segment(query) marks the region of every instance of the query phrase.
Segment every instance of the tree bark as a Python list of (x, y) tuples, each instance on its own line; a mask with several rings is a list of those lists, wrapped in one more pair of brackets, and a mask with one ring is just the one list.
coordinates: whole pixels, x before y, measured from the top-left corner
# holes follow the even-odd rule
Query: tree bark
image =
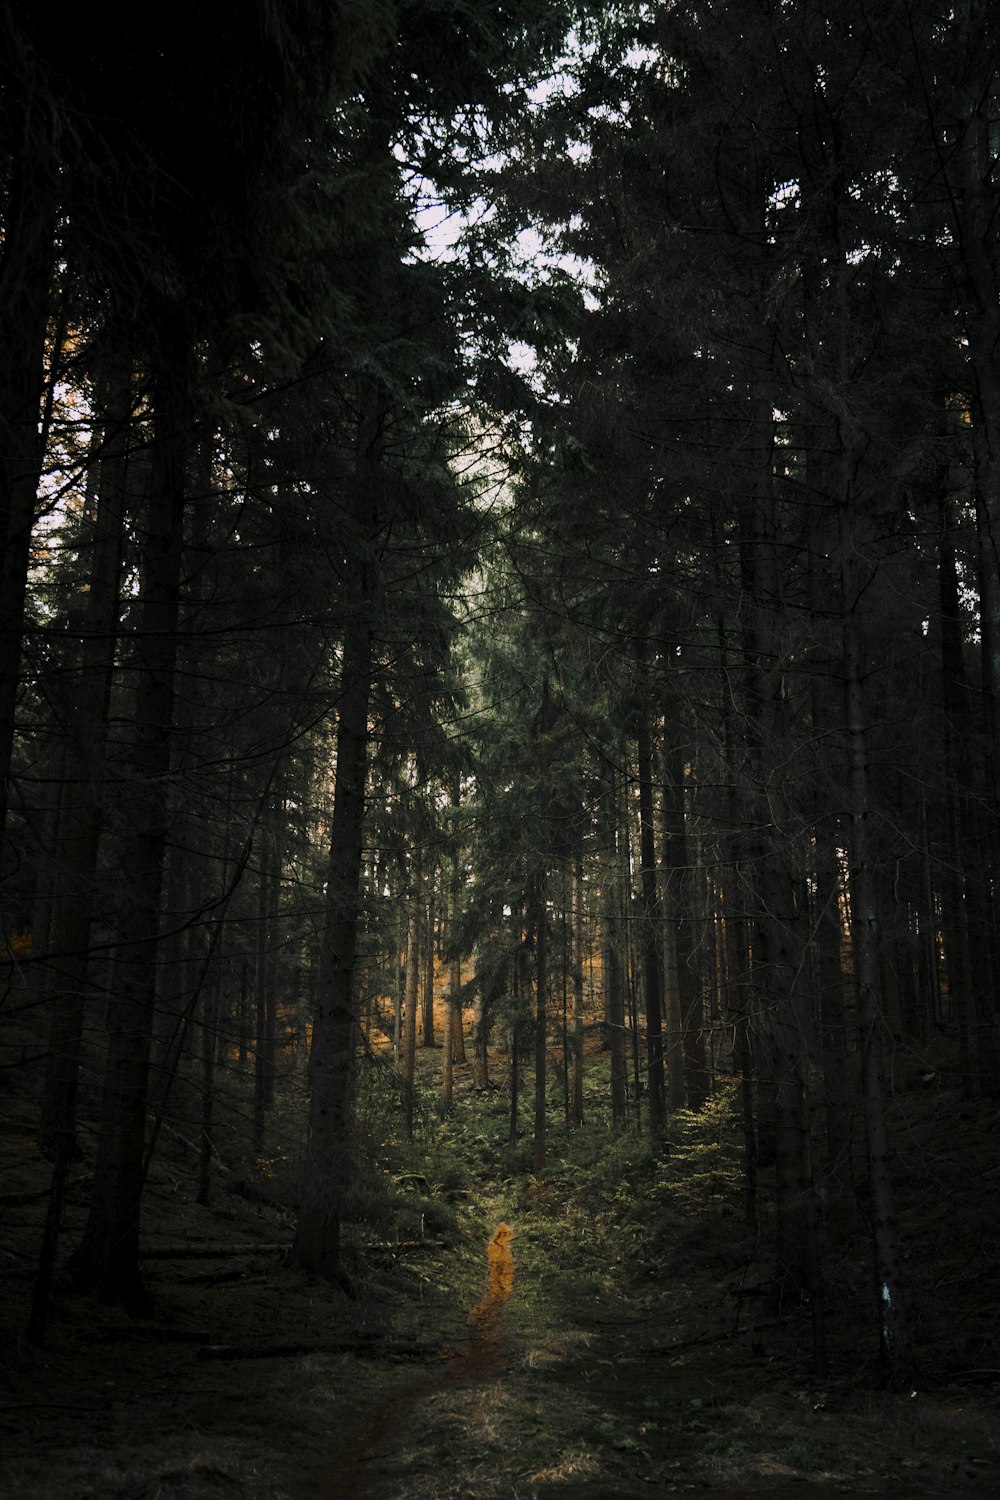
[(693, 1110), (702, 1108), (708, 1097), (708, 1076), (704, 1037), (704, 1012), (698, 977), (696, 936), (698, 919), (694, 906), (692, 863), (686, 825), (684, 761), (676, 733), (667, 716), (664, 725), (664, 861), (670, 904), (668, 919), (672, 922), (675, 936), (677, 997), (676, 1008), (681, 1029), (676, 1043), (671, 1043), (671, 1068), (677, 1051), (676, 1065), (680, 1076), (678, 1090), (682, 1104), (686, 1085), (687, 1106)]
[(319, 958), (309, 1066), (308, 1136), (304, 1155), (300, 1209), (292, 1260), (299, 1268), (336, 1280), (340, 1278), (341, 1224), (353, 1148), (356, 1056), (359, 1037), (355, 966), (362, 911), (361, 886), (369, 730), (369, 707), (373, 680), (375, 614), (380, 587), (375, 545), (382, 514), (381, 460), (385, 403), (379, 388), (362, 389), (352, 507), (354, 521), (361, 534), (355, 558), (354, 608), (345, 628), (336, 741), (336, 766), (323, 932)]
[(491, 1007), (486, 997), (479, 993), (476, 997), (474, 1007), (473, 1032), (473, 1075), (475, 1086), (480, 1089), (489, 1088), (489, 1040), (492, 1020)]
[(533, 1149), (533, 1168), (536, 1175), (544, 1171), (546, 1165), (547, 1143), (546, 1133), (547, 1119), (547, 1051), (548, 1029), (547, 1006), (548, 971), (548, 921), (545, 877), (540, 873), (536, 878), (536, 890), (533, 904), (535, 939), (535, 1045), (534, 1049), (535, 1069)]
[(461, 987), (461, 963), (456, 954), (449, 960), (449, 975), (445, 1001), (445, 1030), (443, 1042), (441, 1097), (443, 1108), (450, 1110), (453, 1104), (455, 1051), (454, 1038), (456, 1027), (461, 1025), (461, 1013), (458, 1001), (458, 997)]
[(402, 1097), (404, 1130), (408, 1139), (412, 1139), (414, 1122), (415, 1088), (415, 1067), (417, 1024), (417, 1012), (419, 1001), (419, 933), (420, 926), (419, 873), (419, 868), (414, 873), (414, 887), (410, 893), (407, 933), (407, 952), (405, 998), (401, 1064)]
[(983, 806), (976, 794), (974, 765), (975, 728), (970, 710), (964, 664), (958, 587), (951, 508), (943, 493), (939, 498), (939, 571), (943, 692), (945, 716), (945, 760), (957, 805), (958, 839), (956, 851), (962, 878), (979, 1085), (986, 1097), (1000, 1098), (1000, 1061), (998, 1057), (994, 995), (995, 975), (991, 960), (990, 919), (987, 904), (989, 885), (989, 858), (983, 831)]
[[(0, 271), (0, 305), (3, 309), (3, 336), (0, 340), (0, 637), (0, 852), (4, 846), (23, 643), (26, 589), (32, 532), (43, 457), (43, 437), (39, 429), (45, 386), (45, 343), (55, 262), (56, 188), (25, 158), (14, 162), (7, 187)], [(44, 105), (32, 111), (32, 130), (52, 129), (39, 121)]]
[[(754, 874), (754, 925), (752, 979), (757, 1016), (765, 1026), (767, 1062), (773, 1079), (772, 1114), (776, 1193), (776, 1299), (808, 1297), (813, 1317), (813, 1367), (818, 1374), (825, 1366), (822, 1301), (816, 1234), (816, 1212), (811, 1163), (807, 1083), (807, 1052), (800, 975), (802, 954), (792, 872), (786, 792), (773, 768), (786, 765), (782, 695), (783, 605), (777, 552), (778, 532), (773, 475), (773, 406), (769, 379), (763, 375), (749, 398), (754, 483), (741, 538), (741, 560), (745, 593), (743, 629), (747, 711), (747, 754), (753, 824), (747, 861)], [(769, 330), (760, 328), (761, 359), (770, 374)]]
[(148, 1306), (139, 1263), (139, 1224), (152, 1033), (157, 993), (160, 911), (166, 841), (171, 819), (169, 792), (184, 512), (189, 387), (188, 352), (179, 340), (156, 377), (151, 487), (138, 628), (133, 643), (136, 667), (135, 731), (131, 754), (133, 782), (127, 805), (120, 857), (122, 885), (114, 990), (109, 1003), (107, 1056), (93, 1194), (83, 1239), (71, 1263), (79, 1284), (134, 1311)]
[(48, 957), (55, 994), (49, 1030), (49, 1051), (39, 1130), (40, 1143), (54, 1161), (45, 1227), (27, 1332), (30, 1342), (43, 1344), (67, 1178), (77, 1154), (76, 1109), (84, 1017), (89, 1001), (91, 927), (104, 799), (109, 701), (117, 633), (131, 387), (126, 366), (102, 383), (102, 405), (111, 415), (102, 437), (98, 467), (89, 586), (82, 598), (81, 638), (64, 718), (70, 730), (62, 758), (63, 793), (58, 855), (62, 881), (53, 903), (51, 930), (52, 950)]
[(436, 872), (432, 869), (429, 885), (425, 925), (425, 950), (426, 964), (424, 974), (422, 1027), (423, 1047), (433, 1048), (435, 1043), (434, 998), (436, 910), (435, 909), (435, 884)]
[[(875, 923), (875, 900), (868, 842), (869, 803), (867, 734), (863, 694), (863, 671), (856, 616), (852, 612), (844, 618), (845, 715), (849, 754), (850, 850), (852, 913), (852, 943), (862, 1051), (862, 1081), (872, 1222), (876, 1298), (881, 1356), (889, 1384), (895, 1389), (904, 1389), (912, 1382), (913, 1358), (909, 1323), (903, 1298), (883, 1075), (882, 1022), (878, 981), (878, 941)], [(844, 586), (845, 602), (855, 600), (850, 586)]]
[(365, 561), (356, 614), (345, 631), (336, 749), (336, 774), (327, 881), (324, 926), (315, 999), (309, 1069), (309, 1117), (299, 1218), (293, 1253), (295, 1265), (335, 1280), (339, 1275), (342, 1206), (349, 1179), (349, 1165), (353, 1143), (355, 1066), (358, 1031), (354, 990), (354, 976), (361, 901), (360, 885), (368, 741), (368, 710), (373, 666), (372, 563)]
[(584, 895), (582, 855), (578, 852), (575, 859), (572, 888), (573, 910), (573, 988), (571, 1044), (572, 1058), (572, 1072), (570, 1092), (570, 1124), (576, 1128), (584, 1124), (584, 938)]
[(273, 1107), (276, 1064), (277, 1002), (276, 987), (275, 945), (281, 873), (281, 846), (279, 831), (282, 825), (282, 798), (276, 788), (271, 788), (261, 812), (258, 840), (257, 907), (255, 942), (255, 999), (253, 1144), (258, 1155), (264, 1150), (267, 1112)]
[(652, 752), (648, 702), (641, 706), (638, 734), (638, 765), (640, 844), (640, 892), (642, 911), (642, 957), (647, 1045), (647, 1070), (650, 1137), (654, 1144), (662, 1142), (665, 1129), (665, 1092), (660, 984), (661, 964), (660, 944), (661, 918), (656, 863), (652, 784)]
[(627, 1120), (627, 1061), (625, 1027), (625, 996), (619, 943), (620, 933), (618, 875), (619, 865), (618, 846), (618, 821), (613, 772), (609, 773), (602, 798), (604, 834), (603, 947), (602, 961), (605, 1021), (610, 1057), (610, 1091), (613, 1124), (620, 1126)]

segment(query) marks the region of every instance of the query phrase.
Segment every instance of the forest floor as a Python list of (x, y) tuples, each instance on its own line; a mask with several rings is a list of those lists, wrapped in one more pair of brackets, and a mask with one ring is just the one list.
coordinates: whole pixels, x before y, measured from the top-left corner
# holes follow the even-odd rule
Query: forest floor
[[(367, 1228), (354, 1237), (348, 1260), (354, 1287), (338, 1289), (282, 1267), (294, 1222), (276, 1166), (219, 1185), (213, 1207), (194, 1203), (191, 1165), (167, 1142), (152, 1171), (142, 1234), (155, 1316), (135, 1321), (59, 1288), (46, 1349), (29, 1348), (22, 1338), (47, 1176), (16, 1095), (3, 1097), (3, 1275), (0, 1281), (0, 1497), (9, 1500), (382, 1500), (624, 1500), (680, 1494), (726, 1500), (808, 1494), (953, 1499), (1000, 1495), (995, 1211), (996, 1109), (959, 1104), (942, 1082), (913, 1088), (901, 1174), (914, 1199), (902, 1212), (913, 1250), (923, 1372), (912, 1392), (879, 1390), (874, 1365), (863, 1254), (828, 1256), (830, 1377), (821, 1383), (808, 1375), (809, 1317), (795, 1309), (779, 1319), (764, 1312), (766, 1266), (753, 1258), (742, 1229), (738, 1165), (726, 1104), (677, 1122), (669, 1154), (654, 1160), (640, 1142), (590, 1129), (556, 1137), (545, 1178), (531, 1176), (525, 1151), (504, 1149), (507, 1102), (500, 1094), (476, 1094), (462, 1069), (452, 1117), (429, 1124), (421, 1156), (398, 1153), (391, 1192), (371, 1186)], [(84, 1160), (64, 1239), (69, 1247), (82, 1224)], [(961, 1202), (965, 1218), (946, 1255), (941, 1241)]]

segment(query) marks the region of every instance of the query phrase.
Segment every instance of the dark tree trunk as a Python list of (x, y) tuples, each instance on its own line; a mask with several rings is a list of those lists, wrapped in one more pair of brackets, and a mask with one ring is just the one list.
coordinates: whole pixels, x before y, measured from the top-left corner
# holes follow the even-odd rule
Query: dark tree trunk
[(954, 785), (959, 838), (956, 851), (962, 875), (979, 1085), (986, 1097), (1000, 1097), (1000, 1062), (998, 1058), (994, 996), (995, 977), (991, 957), (991, 926), (987, 900), (989, 888), (989, 858), (984, 836), (981, 799), (977, 797), (973, 759), (976, 736), (969, 705), (963, 655), (958, 583), (950, 506), (942, 494), (939, 504), (939, 573), (946, 768)]
[(954, 11), (955, 56), (969, 59), (952, 102), (955, 111), (956, 139), (947, 156), (951, 176), (949, 202), (956, 212), (955, 243), (959, 247), (964, 284), (964, 317), (970, 371), (973, 460), (979, 551), (979, 581), (984, 721), (989, 801), (989, 835), (996, 858), (1000, 804), (1000, 273), (995, 234), (995, 121), (992, 117), (993, 83), (991, 53), (982, 40), (995, 29), (987, 0), (967, 0)]
[(408, 1139), (412, 1139), (414, 1122), (417, 1015), (419, 1000), (419, 932), (420, 928), (419, 869), (414, 872), (414, 888), (410, 894), (407, 936), (406, 984), (400, 1071), (401, 1075), (404, 1130)]
[(385, 406), (381, 393), (374, 387), (361, 392), (352, 518), (362, 535), (360, 556), (354, 557), (354, 608), (345, 628), (337, 725), (335, 782), (323, 930), (317, 977), (309, 1067), (308, 1134), (303, 1164), (299, 1217), (292, 1256), (297, 1267), (335, 1280), (340, 1278), (341, 1228), (344, 1196), (348, 1186), (354, 1141), (356, 1056), (360, 1030), (356, 1000), (356, 955), (362, 915), (362, 871), (370, 705), (374, 667), (375, 608), (379, 590), (375, 544), (382, 511), (381, 457)]
[[(734, 1030), (734, 1064), (739, 1074), (743, 1143), (744, 1203), (746, 1224), (755, 1233), (759, 1231), (758, 1176), (758, 1135), (755, 1102), (755, 1071), (751, 1028), (754, 1017), (747, 922), (744, 913), (744, 877), (740, 861), (741, 843), (735, 831), (740, 827), (740, 809), (734, 753), (733, 711), (728, 679), (736, 667), (736, 651), (730, 647), (725, 616), (720, 612), (716, 618), (718, 657), (723, 685), (719, 700), (727, 788), (725, 802), (728, 832), (723, 839), (724, 901), (726, 964), (729, 981), (728, 1019)], [(713, 548), (717, 559), (721, 551), (715, 514), (711, 517)], [(717, 585), (722, 583), (721, 563), (717, 563)]]
[(429, 888), (425, 927), (425, 950), (426, 964), (424, 973), (422, 1031), (424, 1047), (432, 1049), (435, 1045), (434, 1000), (435, 944), (436, 917), (435, 908), (435, 873), (432, 869)]
[[(408, 935), (408, 922), (405, 903), (400, 900), (396, 916), (394, 945), (396, 950), (395, 983), (393, 994), (392, 1041), (393, 1057), (398, 1067), (401, 1058), (402, 1050), (403, 1022), (407, 979), (406, 958)], [(406, 883), (401, 875), (401, 885)]]
[(246, 1068), (249, 1053), (250, 1039), (250, 983), (249, 960), (244, 956), (240, 962), (240, 975), (238, 1001), (237, 1034), (237, 1059), (241, 1070)]
[(465, 1042), (464, 1017), (464, 1008), (461, 995), (462, 983), (462, 961), (460, 955), (453, 958), (453, 969), (451, 989), (452, 1000), (451, 1039), (452, 1059), (455, 1064), (464, 1065), (467, 1061)]
[[(838, 864), (839, 815), (832, 812), (820, 789), (829, 780), (829, 770), (819, 756), (838, 726), (839, 708), (832, 695), (831, 680), (837, 671), (836, 646), (821, 623), (839, 592), (840, 581), (822, 561), (831, 549), (831, 529), (836, 524), (829, 507), (827, 462), (819, 455), (830, 447), (825, 413), (822, 422), (812, 433), (806, 463), (807, 485), (813, 512), (810, 528), (810, 555), (808, 573), (810, 604), (819, 637), (809, 687), (812, 734), (817, 756), (812, 789), (813, 837), (812, 868), (814, 887), (812, 925), (827, 1144), (827, 1191), (839, 1214), (848, 1211), (850, 1182), (850, 1094), (842, 953), (841, 879)], [(811, 295), (815, 295), (814, 280), (807, 279)]]
[(445, 1030), (443, 1042), (441, 1097), (443, 1107), (448, 1110), (452, 1108), (454, 1089), (455, 1031), (461, 1024), (461, 1011), (458, 997), (461, 987), (461, 962), (457, 955), (453, 955), (449, 962), (449, 975), (445, 1001)]
[(89, 981), (89, 949), (99, 841), (104, 807), (108, 713), (119, 613), (119, 586), (126, 493), (130, 387), (127, 368), (102, 384), (102, 406), (111, 414), (100, 447), (92, 517), (93, 543), (88, 588), (77, 597), (82, 607), (77, 622), (81, 640), (63, 714), (69, 732), (61, 764), (64, 790), (59, 829), (58, 863), (63, 877), (53, 905), (50, 935), (55, 998), (49, 1034), (49, 1055), (40, 1126), (40, 1143), (57, 1158), (60, 1150), (75, 1153), (75, 1108), (81, 1034)]
[(572, 889), (573, 895), (573, 971), (572, 1036), (572, 1070), (569, 1119), (574, 1128), (582, 1126), (584, 1119), (584, 899), (582, 856), (578, 853), (575, 860)]
[(73, 1272), (81, 1285), (137, 1311), (148, 1306), (139, 1263), (139, 1225), (151, 1044), (157, 992), (160, 910), (167, 834), (171, 818), (167, 781), (170, 773), (184, 511), (188, 373), (188, 351), (175, 344), (174, 358), (159, 371), (154, 386), (155, 410), (151, 489), (137, 632), (132, 643), (136, 670), (135, 735), (131, 753), (133, 784), (125, 813), (119, 860), (122, 882), (114, 990), (109, 1003), (106, 1071), (92, 1201), (83, 1240), (73, 1258)]
[(627, 1062), (625, 1026), (625, 997), (620, 945), (618, 822), (613, 772), (608, 778), (603, 796), (605, 850), (603, 904), (603, 951), (602, 960), (605, 1022), (610, 1056), (610, 1088), (613, 1123), (622, 1126), (627, 1120)]
[(829, 1171), (835, 1196), (845, 1202), (849, 1186), (851, 1105), (847, 1061), (848, 1052), (844, 1000), (844, 978), (841, 954), (841, 928), (840, 877), (838, 869), (835, 837), (826, 819), (818, 819), (814, 829), (815, 911), (813, 925), (816, 953), (824, 1103)]
[(652, 785), (652, 753), (648, 706), (642, 705), (638, 736), (638, 771), (640, 838), (640, 891), (642, 914), (642, 962), (647, 1044), (647, 1069), (650, 1137), (655, 1144), (662, 1141), (665, 1128), (665, 1093), (660, 983), (661, 957), (659, 942), (662, 921), (660, 909), (656, 864)]
[(533, 1168), (536, 1175), (544, 1171), (546, 1163), (547, 1143), (546, 1135), (547, 1117), (547, 1051), (548, 1029), (547, 1005), (548, 969), (548, 921), (545, 877), (539, 874), (536, 878), (536, 890), (534, 902), (535, 958), (535, 1044), (534, 1049), (535, 1073), (533, 1149)]
[(103, 804), (109, 700), (118, 617), (118, 588), (121, 560), (125, 487), (128, 380), (124, 378), (109, 395), (109, 409), (118, 414), (120, 425), (106, 436), (99, 472), (90, 579), (83, 603), (77, 670), (71, 681), (65, 718), (71, 734), (64, 748), (62, 768), (63, 792), (58, 854), (62, 882), (51, 911), (49, 978), (55, 993), (49, 1031), (49, 1049), (39, 1131), (40, 1145), (54, 1159), (50, 1194), (27, 1334), (31, 1343), (43, 1343), (69, 1169), (77, 1156), (76, 1111), (84, 1019), (90, 997), (90, 940)]
[[(849, 753), (850, 847), (852, 911), (852, 941), (862, 1052), (862, 1080), (871, 1206), (876, 1295), (881, 1355), (890, 1385), (900, 1390), (912, 1381), (913, 1361), (909, 1324), (903, 1299), (883, 1074), (882, 1021), (878, 979), (878, 940), (875, 922), (875, 899), (869, 850), (868, 769), (867, 737), (862, 682), (862, 664), (855, 616), (845, 617), (845, 712)], [(855, 598), (845, 587), (845, 601)]]
[(663, 965), (665, 1048), (667, 1107), (671, 1113), (684, 1108), (686, 1099), (684, 1032), (680, 992), (678, 946), (678, 932), (679, 918), (676, 906), (675, 872), (671, 867), (669, 799), (669, 790), (664, 787), (661, 814), (661, 840), (660, 875), (662, 886), (661, 905), (663, 916)]
[[(14, 163), (7, 186), (0, 271), (0, 306), (3, 310), (3, 335), (0, 339), (0, 616), (0, 852), (5, 839), (18, 690), (20, 684), (26, 589), (32, 532), (43, 456), (44, 424), (40, 425), (45, 385), (45, 343), (55, 259), (56, 192), (26, 159)], [(44, 107), (34, 109), (31, 128), (45, 131), (38, 119)], [(18, 107), (8, 99), (7, 109)]]
[(340, 1275), (340, 1240), (342, 1208), (353, 1144), (355, 1064), (358, 1033), (355, 999), (355, 964), (361, 900), (360, 887), (368, 739), (368, 715), (373, 661), (370, 564), (365, 564), (357, 612), (345, 631), (336, 746), (336, 774), (326, 893), (325, 917), (314, 1007), (312, 1043), (309, 1064), (309, 1117), (299, 1217), (293, 1253), (296, 1266), (335, 1279)]
[[(769, 379), (763, 378), (749, 398), (754, 484), (741, 539), (741, 562), (745, 593), (743, 632), (748, 727), (747, 752), (753, 825), (747, 863), (753, 872), (755, 909), (752, 975), (757, 1015), (765, 1021), (767, 1062), (774, 1086), (771, 1096), (776, 1189), (776, 1262), (778, 1299), (808, 1298), (813, 1316), (813, 1368), (818, 1374), (826, 1366), (808, 1113), (806, 1040), (801, 982), (801, 948), (789, 843), (791, 823), (785, 790), (774, 769), (787, 763), (784, 747), (785, 725), (782, 697), (783, 609), (778, 557), (778, 531), (773, 478), (773, 406)], [(760, 358), (770, 372), (769, 331), (760, 328)]]
[[(510, 1102), (508, 1144), (512, 1148), (517, 1144), (519, 1133), (519, 1107), (521, 1076), (520, 1072), (521, 1054), (521, 1021), (523, 956), (520, 944), (514, 960), (512, 1006), (512, 1014), (510, 1024)], [(516, 919), (520, 927), (520, 914), (516, 914)]]
[(708, 1098), (709, 1086), (704, 1036), (704, 1010), (698, 979), (697, 941), (698, 918), (695, 910), (691, 858), (686, 828), (684, 766), (681, 748), (668, 715), (664, 728), (664, 854), (675, 937), (678, 999), (677, 1006), (682, 1029), (683, 1062), (681, 1090), (686, 1082), (687, 1105), (694, 1110), (701, 1109)]
[(218, 1021), (220, 1010), (222, 973), (221, 966), (216, 962), (215, 971), (206, 987), (202, 1000), (200, 1023), (200, 1061), (201, 1065), (200, 1088), (200, 1117), (197, 1201), (202, 1206), (208, 1205), (211, 1199), (211, 1170), (216, 1151), (215, 1142), (215, 1074), (219, 1032)]
[(279, 838), (281, 799), (272, 793), (262, 811), (258, 840), (259, 852), (255, 954), (254, 1112), (253, 1117), (254, 1150), (259, 1154), (264, 1148), (267, 1112), (273, 1106), (276, 1059), (276, 997), (275, 946), (278, 897), (280, 886), (280, 849)]

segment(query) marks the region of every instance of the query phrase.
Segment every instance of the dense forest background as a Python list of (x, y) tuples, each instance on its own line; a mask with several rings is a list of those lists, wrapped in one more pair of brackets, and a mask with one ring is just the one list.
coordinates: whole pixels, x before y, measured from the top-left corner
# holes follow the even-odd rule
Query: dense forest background
[[(952, 1125), (978, 1219), (934, 1218), (960, 1269), (933, 1286), (994, 1283), (996, 1264), (1000, 826), (1000, 25), (985, 0), (943, 9), (912, 0), (577, 5), (555, 0), (306, 0), (286, 6), (175, 6), (167, 33), (126, 35), (111, 16), (0, 8), (0, 786), (0, 1086), (11, 1158), (30, 1172), (1, 1201), (39, 1211), (10, 1260), (20, 1360), (59, 1337), (60, 1306), (82, 1295), (141, 1319), (153, 1311), (143, 1227), (150, 1181), (169, 1159), (203, 1208), (236, 1191), (289, 1212), (284, 1270), (359, 1296), (359, 1253), (401, 1172), (422, 1193), (463, 1108), (492, 1110), (484, 1176), (543, 1186), (575, 1135), (631, 1172), (669, 1171), (683, 1140), (727, 1141), (726, 1233), (752, 1249), (752, 1289), (818, 1381), (849, 1358), (829, 1335), (849, 1257), (863, 1268), (856, 1336), (868, 1379), (905, 1393), (927, 1372), (931, 1322), (919, 1258), (900, 1226), (902, 1093), (910, 1087), (941, 1103), (921, 1222), (940, 1206)], [(996, 1376), (995, 1333), (975, 1322), (951, 1364)]]

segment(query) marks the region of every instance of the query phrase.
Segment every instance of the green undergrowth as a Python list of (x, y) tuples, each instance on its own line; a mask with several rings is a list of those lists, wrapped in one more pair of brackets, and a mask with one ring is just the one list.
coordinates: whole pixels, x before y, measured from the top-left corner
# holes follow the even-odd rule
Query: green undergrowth
[[(404, 1138), (395, 1080), (383, 1065), (361, 1079), (360, 1129), (344, 1234), (348, 1291), (287, 1270), (279, 1251), (293, 1233), (302, 1095), (281, 1095), (269, 1122), (267, 1150), (217, 1172), (213, 1206), (194, 1205), (190, 1154), (168, 1133), (152, 1172), (144, 1233), (147, 1244), (258, 1242), (268, 1247), (232, 1282), (197, 1285), (184, 1262), (154, 1261), (158, 1323), (231, 1343), (304, 1342), (312, 1351), (232, 1364), (200, 1363), (196, 1346), (96, 1336), (94, 1309), (59, 1292), (52, 1349), (13, 1361), (13, 1437), (0, 1461), (0, 1488), (32, 1500), (200, 1500), (229, 1493), (250, 1500), (331, 1500), (331, 1469), (352, 1473), (359, 1445), (373, 1455), (363, 1471), (368, 1500), (534, 1500), (750, 1486), (772, 1496), (806, 1483), (822, 1493), (983, 1495), (1000, 1493), (995, 1415), (997, 1356), (996, 1107), (959, 1099), (951, 1056), (944, 1049), (893, 1059), (891, 1103), (900, 1230), (922, 1371), (913, 1393), (878, 1389), (862, 1149), (858, 1131), (843, 1183), (848, 1212), (821, 1220), (831, 1372), (823, 1381), (808, 1374), (809, 1309), (768, 1310), (771, 1179), (762, 1171), (758, 1229), (746, 1225), (738, 1085), (726, 1082), (703, 1112), (673, 1115), (664, 1148), (654, 1152), (634, 1124), (611, 1130), (604, 1056), (587, 1059), (584, 1127), (565, 1125), (560, 1078), (553, 1078), (545, 1170), (533, 1171), (527, 1075), (519, 1141), (509, 1145), (509, 1096), (473, 1088), (469, 1069), (457, 1069), (454, 1107), (442, 1113), (436, 1099), (437, 1054), (422, 1054), (415, 1137)], [(500, 1219), (514, 1228), (515, 1279), (494, 1363), (465, 1368), (469, 1311), (484, 1292), (486, 1242)], [(32, 1187), (33, 1158), (25, 1145), (22, 1187)], [(821, 1120), (814, 1141), (822, 1168)]]
[(597, 1494), (606, 1486), (673, 1489), (750, 1484), (772, 1494), (806, 1483), (828, 1492), (995, 1494), (999, 1455), (990, 1389), (960, 1378), (953, 1362), (965, 1327), (981, 1328), (980, 1343), (966, 1352), (987, 1364), (996, 1322), (996, 1280), (982, 1280), (992, 1261), (991, 1207), (975, 1190), (989, 1160), (995, 1109), (958, 1102), (945, 1068), (924, 1063), (897, 1069), (890, 1103), (897, 1149), (898, 1206), (917, 1334), (923, 1341), (925, 1376), (914, 1391), (891, 1393), (878, 1388), (861, 1142), (852, 1154), (851, 1215), (819, 1226), (826, 1273), (831, 1374), (821, 1381), (809, 1374), (810, 1324), (807, 1307), (769, 1311), (771, 1185), (765, 1169), (759, 1185), (761, 1219), (755, 1230), (746, 1224), (737, 1084), (725, 1085), (703, 1112), (672, 1117), (664, 1150), (655, 1152), (632, 1130), (608, 1131), (604, 1058), (588, 1067), (588, 1125), (571, 1131), (560, 1123), (555, 1092), (545, 1171), (532, 1173), (528, 1143), (507, 1145), (507, 1100), (469, 1093), (430, 1134), (423, 1157), (429, 1186), (457, 1202), (462, 1234), (482, 1236), (499, 1216), (515, 1226), (516, 1289), (505, 1314), (504, 1369), (489, 1381), (450, 1386), (432, 1395), (383, 1458), (373, 1495), (395, 1495), (405, 1472), (409, 1497)]

